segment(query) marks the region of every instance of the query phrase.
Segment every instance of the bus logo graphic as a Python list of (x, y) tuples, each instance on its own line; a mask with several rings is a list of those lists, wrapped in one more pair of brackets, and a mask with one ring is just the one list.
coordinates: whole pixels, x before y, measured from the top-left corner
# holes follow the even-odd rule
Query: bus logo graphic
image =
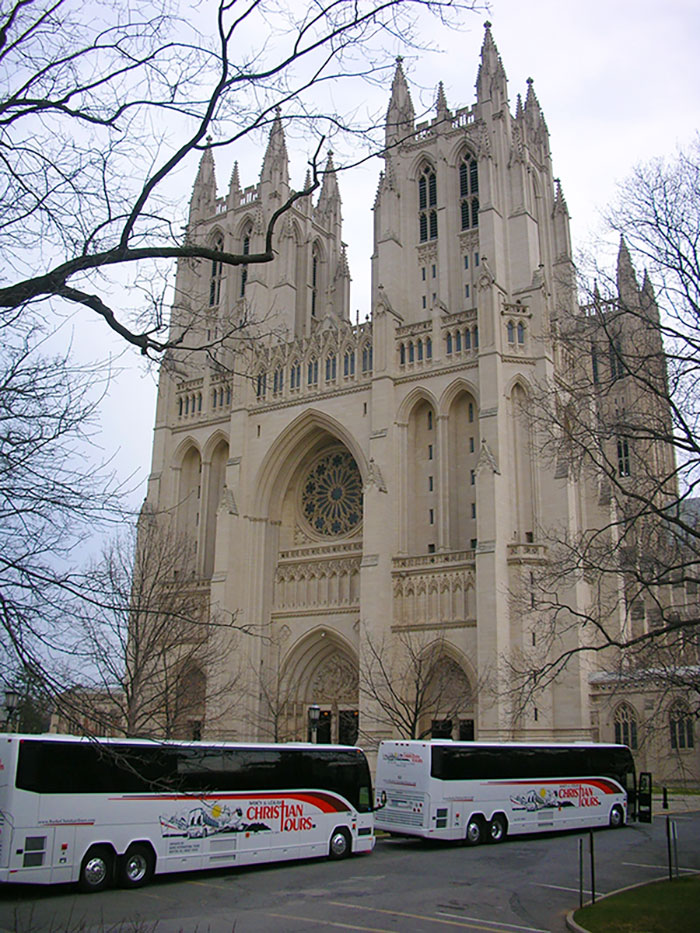
[(586, 785), (569, 785), (556, 789), (542, 787), (538, 790), (533, 789), (523, 794), (511, 795), (510, 799), (514, 810), (525, 810), (531, 812), (546, 809), (560, 809), (570, 807), (594, 807), (600, 805), (600, 800), (591, 787)]
[(418, 754), (410, 752), (388, 752), (383, 755), (384, 760), (389, 762), (396, 763), (405, 762), (415, 764), (419, 764), (423, 762), (423, 758)]
[(232, 808), (217, 801), (212, 803), (203, 800), (198, 806), (184, 809), (172, 815), (160, 815), (161, 833), (163, 837), (183, 836), (191, 839), (208, 837), (213, 834), (270, 831), (271, 827), (260, 822), (247, 822), (240, 807)]

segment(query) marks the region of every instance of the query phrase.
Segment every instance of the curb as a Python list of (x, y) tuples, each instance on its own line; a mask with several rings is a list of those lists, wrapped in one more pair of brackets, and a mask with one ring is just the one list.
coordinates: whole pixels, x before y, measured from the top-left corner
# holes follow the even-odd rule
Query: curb
[[(645, 887), (656, 882), (668, 880), (668, 875), (666, 874), (660, 877), (625, 886), (621, 888), (607, 893), (596, 898), (596, 903), (618, 894), (638, 888)], [(575, 911), (581, 908), (575, 908), (567, 913), (565, 920), (567, 928), (575, 933), (591, 933), (588, 929), (579, 925), (573, 918)], [(590, 901), (583, 906), (590, 906)], [(694, 873), (700, 875), (700, 871)]]

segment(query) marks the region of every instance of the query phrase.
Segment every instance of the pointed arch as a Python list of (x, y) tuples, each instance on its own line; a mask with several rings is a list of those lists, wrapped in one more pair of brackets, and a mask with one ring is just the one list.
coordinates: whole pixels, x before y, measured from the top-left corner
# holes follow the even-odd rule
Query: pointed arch
[(326, 444), (329, 436), (339, 441), (350, 451), (361, 473), (363, 484), (367, 483), (368, 463), (365, 454), (356, 438), (336, 419), (316, 408), (302, 413), (281, 432), (264, 457), (258, 472), (254, 486), (253, 515), (278, 518), (283, 495), (299, 464), (312, 451)]
[(208, 445), (208, 459), (206, 479), (207, 490), (206, 497), (206, 509), (204, 517), (203, 542), (203, 571), (205, 578), (210, 578), (214, 570), (216, 542), (217, 518), (218, 509), (222, 498), (226, 477), (226, 467), (229, 456), (229, 448), (228, 439), (219, 435), (217, 443)]
[(527, 414), (527, 401), (530, 394), (528, 382), (517, 375), (510, 384), (506, 393), (508, 408), (510, 446), (511, 480), (511, 505), (512, 523), (515, 540), (525, 542), (534, 540), (536, 528), (536, 493), (535, 482), (534, 449), (531, 426)]
[(323, 243), (320, 238), (315, 238), (312, 243), (309, 276), (310, 302), (310, 317), (314, 320), (322, 317), (322, 301), (326, 291), (327, 269), (327, 258)]
[(417, 180), (418, 220), (418, 241), (422, 243), (437, 239), (438, 233), (437, 211), (438, 203), (437, 169), (427, 158), (419, 168)]
[(424, 401), (437, 413), (439, 410), (438, 400), (430, 390), (424, 386), (416, 386), (410, 391), (400, 403), (395, 420), (397, 424), (407, 424), (412, 410), (420, 401)]
[[(221, 287), (223, 272), (223, 263), (217, 259), (213, 259), (210, 266), (209, 289), (209, 306), (214, 307), (219, 304), (221, 297)], [(209, 235), (209, 245), (217, 252), (224, 252), (224, 232), (218, 227)]]
[(237, 222), (234, 232), (235, 239), (240, 243), (242, 240), (246, 232), (250, 232), (252, 234), (255, 228), (255, 215), (251, 212), (246, 212)]
[(194, 448), (202, 458), (202, 452), (198, 441), (191, 435), (186, 435), (178, 444), (173, 453), (171, 465), (173, 469), (180, 469), (182, 465), (185, 456), (188, 452), (190, 448)]
[(466, 378), (460, 377), (449, 384), (445, 389), (440, 397), (438, 405), (438, 411), (441, 416), (448, 415), (451, 406), (457, 396), (464, 392), (471, 396), (478, 409), (478, 386)]
[(459, 197), (460, 215), (460, 227), (461, 231), (470, 230), (477, 230), (479, 223), (479, 185), (478, 162), (477, 157), (474, 152), (466, 145), (460, 155), (457, 166), (458, 174), (457, 181)]
[(177, 532), (193, 542), (196, 550), (198, 535), (201, 499), (202, 461), (200, 450), (196, 444), (191, 443), (185, 446), (181, 444), (181, 456), (179, 460), (178, 494), (177, 505)]
[(626, 745), (633, 750), (638, 748), (638, 717), (636, 711), (631, 703), (623, 701), (616, 707), (613, 718), (615, 737), (615, 743)]
[(448, 386), (441, 399), (441, 406), (447, 417), (447, 448), (448, 454), (447, 477), (449, 506), (447, 516), (448, 524), (447, 537), (452, 550), (472, 550), (476, 547), (477, 535), (477, 524), (475, 514), (477, 495), (476, 472), (480, 447), (480, 428), (478, 414), (478, 403), (473, 386), (467, 380), (459, 379)]
[(418, 387), (418, 393), (411, 393), (413, 402), (407, 414), (407, 430), (404, 434), (406, 449), (402, 458), (406, 466), (407, 510), (406, 525), (408, 552), (414, 554), (421, 554), (435, 551), (439, 542), (440, 512), (439, 482), (440, 478), (440, 455), (441, 447), (438, 434), (437, 409), (434, 397), (422, 387)]
[(202, 461), (205, 463), (211, 462), (213, 452), (222, 441), (228, 445), (229, 437), (228, 433), (221, 429), (216, 429), (206, 440), (201, 450)]
[[(252, 219), (240, 226), (240, 252), (244, 255), (249, 255), (252, 251), (253, 232), (254, 228)], [(240, 266), (239, 275), (239, 289), (238, 298), (245, 298), (246, 290), (248, 279), (248, 266), (245, 264)]]

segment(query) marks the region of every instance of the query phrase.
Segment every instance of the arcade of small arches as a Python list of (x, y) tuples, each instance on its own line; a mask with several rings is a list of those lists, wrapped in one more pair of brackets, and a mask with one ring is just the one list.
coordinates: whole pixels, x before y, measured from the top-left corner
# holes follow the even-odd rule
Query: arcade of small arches
[(371, 341), (365, 339), (357, 352), (354, 346), (346, 346), (339, 352), (332, 348), (324, 353), (312, 352), (303, 360), (296, 356), (288, 363), (274, 361), (269, 381), (267, 368), (259, 368), (255, 378), (255, 396), (258, 401), (265, 400), (271, 387), (273, 397), (277, 398), (283, 395), (287, 384), (291, 393), (299, 392), (305, 387), (309, 389), (317, 389), (321, 380), (326, 387), (336, 385), (340, 375), (344, 381), (355, 379), (356, 375), (370, 376), (373, 368), (373, 350)]

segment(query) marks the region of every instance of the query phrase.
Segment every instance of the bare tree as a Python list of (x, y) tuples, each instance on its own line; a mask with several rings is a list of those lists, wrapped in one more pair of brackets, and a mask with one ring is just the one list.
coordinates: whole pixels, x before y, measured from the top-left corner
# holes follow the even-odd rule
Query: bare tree
[(70, 568), (70, 557), (85, 538), (120, 517), (118, 488), (110, 474), (109, 466), (94, 461), (88, 470), (84, 467), (98, 406), (106, 380), (98, 366), (75, 366), (66, 353), (51, 353), (52, 334), (28, 313), (19, 321), (0, 326), (0, 631), (0, 672), (10, 680), (19, 669), (33, 682), (45, 679), (45, 688), (54, 693), (62, 685), (48, 659), (66, 623), (62, 603), (75, 584)]
[(257, 689), (258, 703), (250, 726), (264, 739), (276, 742), (290, 741), (295, 737), (293, 723), (293, 706), (296, 696), (289, 678), (282, 668), (282, 661), (285, 639), (284, 634), (277, 630), (268, 634), (260, 632), (265, 648), (264, 656), (252, 686), (253, 692)]
[[(542, 529), (549, 543), (547, 558), (515, 597), (531, 620), (537, 645), (508, 660), (521, 701), (554, 680), (565, 667), (596, 653), (597, 663), (623, 691), (647, 689), (657, 699), (656, 712), (680, 694), (687, 699), (689, 716), (700, 716), (700, 604), (697, 597), (700, 578), (700, 453), (698, 376), (700, 369), (700, 142), (669, 161), (658, 160), (640, 167), (620, 189), (618, 201), (608, 214), (609, 227), (621, 236), (616, 276), (595, 264), (588, 279), (586, 303), (573, 318), (558, 317), (554, 345), (559, 364), (556, 384), (542, 387), (525, 413), (558, 475), (584, 480), (588, 493), (584, 505), (588, 526), (577, 535), (569, 529)], [(640, 285), (634, 266), (645, 271)]]
[(178, 16), (177, 4), (160, 0), (120, 0), (88, 10), (65, 0), (15, 0), (0, 6), (0, 64), (6, 77), (0, 100), (0, 167), (4, 186), (0, 216), (0, 243), (6, 258), (5, 282), (0, 289), (0, 310), (12, 316), (30, 304), (46, 305), (55, 299), (85, 307), (143, 353), (157, 355), (174, 346), (192, 349), (189, 330), (167, 337), (160, 296), (130, 317), (126, 308), (112, 306), (110, 274), (119, 267), (129, 270), (132, 284), (155, 277), (159, 261), (186, 258), (234, 265), (272, 262), (276, 221), (299, 199), (308, 196), (320, 184), (315, 156), (311, 158), (312, 180), (302, 191), (292, 192), (268, 220), (263, 251), (244, 255), (216, 249), (197, 240), (192, 222), (184, 239), (180, 238), (177, 213), (167, 201), (175, 175), (191, 154), (232, 143), (269, 126), (282, 106), (287, 124), (311, 135), (311, 151), (325, 134), (352, 131), (367, 139), (377, 126), (360, 126), (329, 107), (322, 87), (345, 78), (378, 78), (386, 66), (386, 43), (416, 42), (415, 18), (423, 11), (445, 19), (477, 4), (455, 0), (323, 0), (310, 6), (266, 0), (224, 0), (200, 4), (196, 18), (187, 3)]
[(226, 618), (209, 607), (205, 591), (193, 572), (191, 543), (176, 534), (166, 520), (145, 512), (140, 521), (137, 546), (135, 532), (117, 537), (108, 545), (101, 560), (81, 582), (80, 594), (92, 593), (89, 601), (81, 597), (76, 606), (71, 656), (81, 662), (78, 689), (70, 690), (58, 697), (62, 713), (71, 721), (85, 721), (85, 713), (92, 711), (92, 722), (99, 722), (101, 717), (116, 723), (125, 735), (200, 738), (204, 729), (215, 725), (213, 709), (217, 716), (227, 712), (236, 695), (236, 681), (228, 680), (214, 687), (206, 681), (205, 671), (212, 668), (216, 634), (238, 630), (235, 618)]
[(449, 656), (442, 639), (431, 634), (401, 631), (390, 641), (383, 639), (378, 643), (367, 637), (360, 672), (360, 692), (369, 702), (374, 720), (394, 736), (406, 739), (419, 739), (430, 735), (435, 731), (451, 735), (456, 719), (471, 708), (474, 699), (472, 690), (463, 671)]

